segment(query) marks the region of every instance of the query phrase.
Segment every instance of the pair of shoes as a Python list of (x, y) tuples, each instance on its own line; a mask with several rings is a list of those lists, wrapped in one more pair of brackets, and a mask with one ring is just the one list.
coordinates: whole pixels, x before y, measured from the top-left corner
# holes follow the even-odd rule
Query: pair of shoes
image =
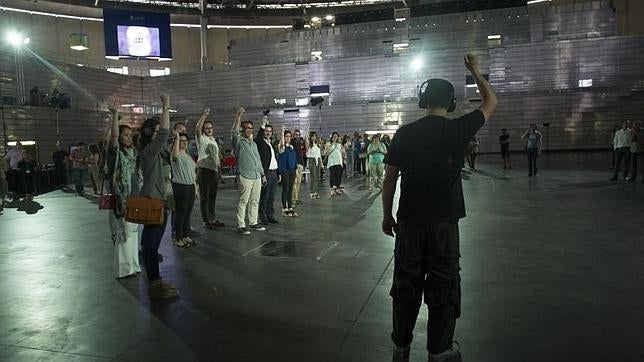
[(408, 345), (404, 347), (400, 347), (396, 345), (395, 344), (393, 349), (392, 356), (392, 362), (407, 362), (409, 361), (410, 349), (410, 345)]
[(293, 204), (299, 204), (302, 202), (299, 200), (295, 200), (294, 199)]
[(280, 222), (274, 218), (269, 218), (268, 221), (269, 223), (273, 224), (277, 224)]
[(267, 219), (263, 219), (259, 221), (260, 226), (261, 225), (265, 225), (263, 226), (269, 225), (269, 221), (265, 220)]
[(453, 341), (452, 345), (447, 350), (437, 354), (429, 353), (429, 357), (428, 362), (443, 362), (448, 361), (452, 358), (456, 357), (460, 355), (460, 347), (457, 341)]
[(288, 210), (289, 216), (295, 217), (300, 216), (294, 211), (295, 210), (291, 208), (291, 209)]
[(617, 177), (613, 177), (608, 180), (610, 181), (617, 181), (618, 180)]
[(190, 244), (185, 239), (175, 239), (173, 240), (173, 244), (178, 247), (182, 247), (182, 248), (190, 246)]
[(249, 235), (252, 233), (244, 227), (240, 227), (237, 229), (237, 233), (240, 235)]
[(171, 299), (179, 296), (179, 291), (175, 287), (168, 283), (165, 283), (161, 280), (155, 280), (150, 283), (148, 290), (148, 294), (150, 299)]
[(253, 224), (255, 225), (250, 225), (250, 228), (254, 230), (261, 231), (265, 231), (266, 229), (265, 227), (259, 224)]
[(213, 220), (215, 221), (210, 221), (209, 223), (213, 228), (217, 227), (216, 228), (226, 227), (224, 226), (226, 225), (218, 220)]

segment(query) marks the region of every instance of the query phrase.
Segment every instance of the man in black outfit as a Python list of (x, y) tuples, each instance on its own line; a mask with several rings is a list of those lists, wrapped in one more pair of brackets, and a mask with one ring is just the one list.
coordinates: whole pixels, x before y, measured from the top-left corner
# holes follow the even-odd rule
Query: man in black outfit
[(60, 148), (59, 141), (57, 141), (55, 150), (52, 154), (52, 159), (54, 163), (55, 169), (55, 187), (63, 187), (67, 185), (67, 171), (66, 167), (65, 162), (69, 155), (66, 151)]
[[(426, 116), (399, 129), (393, 139), (385, 161), (386, 167), (383, 189), (383, 213), (382, 230), (386, 235), (395, 236), (394, 279), (390, 294), (393, 300), (393, 331), (391, 336), (395, 346), (393, 354), (393, 361), (408, 361), (414, 328), (423, 297), (429, 310), (427, 347), (430, 362), (447, 361), (459, 355), (459, 345), (453, 339), (456, 321), (460, 314), (459, 236), (458, 221), (465, 216), (465, 210), (460, 173), (463, 166), (464, 154), (468, 142), (490, 117), (496, 108), (498, 101), (491, 87), (479, 71), (477, 58), (469, 54), (465, 58), (465, 66), (473, 75), (482, 97), (482, 103), (477, 110), (456, 119), (446, 119), (447, 112), (453, 111), (456, 105), (453, 85), (444, 79), (432, 79), (420, 85), (419, 106), (426, 110)], [(401, 176), (401, 190), (396, 222), (391, 211), (399, 172)]]
[(274, 215), (274, 202), (278, 179), (278, 172), (277, 153), (272, 144), (272, 127), (268, 122), (268, 116), (269, 110), (265, 110), (262, 125), (258, 133), (257, 139), (256, 143), (266, 178), (266, 183), (261, 190), (259, 205), (259, 223), (266, 226), (270, 223), (278, 223)]

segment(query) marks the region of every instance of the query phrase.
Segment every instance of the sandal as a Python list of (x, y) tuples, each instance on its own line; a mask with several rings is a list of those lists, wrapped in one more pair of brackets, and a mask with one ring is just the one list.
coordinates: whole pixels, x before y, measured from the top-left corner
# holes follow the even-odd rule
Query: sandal
[(288, 212), (290, 216), (295, 217), (299, 216), (293, 209), (289, 209)]
[(174, 245), (178, 247), (184, 248), (188, 246), (189, 245), (186, 241), (185, 239), (178, 239), (174, 241)]

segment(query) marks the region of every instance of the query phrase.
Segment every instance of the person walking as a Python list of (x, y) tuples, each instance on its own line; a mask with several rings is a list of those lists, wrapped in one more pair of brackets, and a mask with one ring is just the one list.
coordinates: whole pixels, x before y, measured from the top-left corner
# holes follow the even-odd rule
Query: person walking
[(127, 198), (139, 195), (140, 174), (137, 165), (137, 157), (138, 153), (134, 145), (132, 137), (133, 133), (132, 129), (126, 125), (119, 125), (117, 110), (112, 110), (111, 122), (110, 126), (111, 132), (107, 133), (106, 172), (104, 176), (107, 182), (107, 187), (115, 197), (115, 204), (109, 215), (109, 222), (111, 237), (114, 246), (113, 261), (113, 276), (118, 279), (136, 275), (141, 272), (139, 261), (139, 251), (138, 224), (127, 222), (124, 218)]
[(319, 139), (316, 132), (310, 132), (306, 141), (307, 143), (307, 163), (310, 173), (310, 199), (319, 199), (319, 195), (318, 191), (320, 179), (320, 173), (323, 166), (321, 152), (319, 145)]
[(263, 231), (267, 229), (258, 222), (258, 217), (259, 201), (261, 194), (261, 187), (266, 184), (266, 179), (257, 146), (253, 139), (253, 123), (249, 120), (240, 122), (246, 110), (241, 106), (237, 112), (231, 131), (232, 145), (238, 162), (237, 166), (239, 194), (239, 199), (237, 211), (237, 222), (238, 224), (237, 233), (241, 235), (251, 235), (250, 231), (246, 226), (246, 217), (248, 213), (249, 228), (259, 231)]
[(206, 118), (210, 115), (210, 108), (205, 108), (201, 117), (198, 121), (195, 128), (195, 133), (198, 151), (197, 170), (197, 179), (199, 187), (200, 209), (204, 228), (209, 229), (224, 227), (224, 223), (216, 219), (216, 201), (220, 179), (220, 173), (221, 163), (219, 155), (219, 147), (214, 136), (214, 123)]
[(510, 157), (510, 136), (507, 132), (506, 128), (501, 129), (502, 134), (499, 137), (499, 141), (501, 148), (501, 155), (503, 159), (504, 164), (503, 169), (512, 169)]
[[(327, 166), (330, 176), (329, 176), (331, 192), (331, 196), (341, 195), (342, 191), (341, 187), (343, 158), (341, 141), (337, 132), (333, 132), (332, 135), (331, 140), (327, 146), (325, 153), (327, 156)], [(364, 151), (366, 155), (366, 147)]]
[(624, 180), (628, 180), (628, 177), (630, 165), (631, 134), (630, 127), (630, 121), (626, 119), (622, 124), (621, 128), (615, 132), (613, 142), (616, 160), (613, 177), (609, 180), (613, 181), (617, 181), (619, 171), (622, 161), (624, 161), (624, 165), (623, 176)]
[[(383, 207), (382, 231), (387, 235), (395, 236), (394, 267), (393, 284), (390, 291), (393, 303), (393, 361), (408, 361), (414, 328), (423, 297), (428, 307), (427, 344), (430, 362), (443, 362), (459, 356), (459, 345), (453, 338), (457, 319), (460, 315), (459, 234), (458, 221), (465, 216), (465, 211), (461, 177), (466, 147), (469, 141), (490, 117), (496, 108), (498, 101), (490, 85), (479, 70), (477, 58), (469, 54), (464, 59), (466, 68), (470, 71), (481, 93), (482, 102), (477, 110), (456, 119), (447, 119), (447, 113), (455, 109), (456, 103), (453, 84), (443, 79), (431, 79), (420, 85), (419, 98), (419, 107), (425, 109), (426, 116), (399, 129), (392, 141), (385, 161), (386, 166), (382, 197)], [(392, 215), (393, 202), (399, 175), (402, 179), (396, 220)]]
[(537, 129), (537, 125), (533, 123), (530, 127), (521, 137), (526, 143), (526, 150), (528, 158), (529, 164), (529, 170), (528, 177), (536, 176), (538, 171), (537, 162), (538, 155), (542, 154), (541, 153), (541, 143), (542, 137), (541, 133)]
[(170, 175), (165, 175), (164, 171), (170, 162), (166, 146), (169, 135), (169, 113), (170, 101), (168, 95), (162, 93), (161, 98), (163, 109), (161, 120), (150, 118), (143, 122), (139, 142), (139, 164), (143, 179), (140, 196), (164, 201), (163, 220), (160, 225), (145, 225), (142, 232), (141, 241), (143, 252), (143, 260), (149, 282), (148, 292), (150, 299), (166, 299), (178, 297), (179, 293), (176, 287), (162, 280), (160, 275), (158, 250), (167, 224), (169, 205), (167, 204), (168, 198), (171, 194), (171, 189), (167, 191), (166, 178)]
[(87, 172), (88, 159), (90, 155), (88, 151), (84, 142), (78, 142), (76, 147), (71, 153), (70, 157), (69, 157), (72, 162), (72, 174), (74, 179), (75, 185), (75, 190), (78, 195), (82, 195), (84, 192), (85, 176)]

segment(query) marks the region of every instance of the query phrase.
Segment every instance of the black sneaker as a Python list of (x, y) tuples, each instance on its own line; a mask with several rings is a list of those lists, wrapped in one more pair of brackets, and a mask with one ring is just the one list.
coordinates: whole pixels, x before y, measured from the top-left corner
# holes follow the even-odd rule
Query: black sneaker
[(279, 222), (279, 221), (273, 218), (269, 218), (271, 219), (268, 219), (268, 222), (272, 224), (278, 224)]
[(254, 224), (256, 225), (250, 225), (250, 228), (258, 231), (265, 231), (266, 229), (265, 227), (259, 224)]
[(394, 347), (392, 355), (392, 362), (408, 362), (409, 360), (410, 349), (410, 345), (409, 345), (405, 347), (399, 347), (395, 345), (394, 346)]
[(266, 220), (262, 220), (258, 223), (265, 226), (269, 225), (269, 222)]
[(245, 228), (242, 227), (237, 229), (237, 233), (241, 235), (250, 235), (251, 233), (250, 231)]

